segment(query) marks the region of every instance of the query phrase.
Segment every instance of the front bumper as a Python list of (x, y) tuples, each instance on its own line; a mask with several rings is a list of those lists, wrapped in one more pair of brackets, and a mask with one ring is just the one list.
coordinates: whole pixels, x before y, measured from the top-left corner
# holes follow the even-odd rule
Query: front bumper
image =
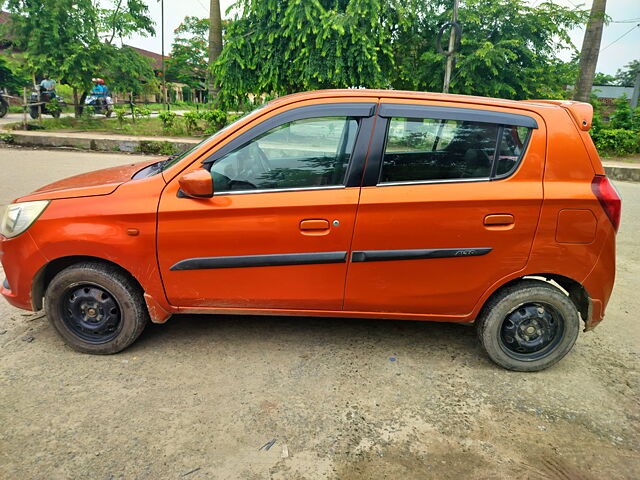
[(18, 236), (10, 239), (0, 235), (0, 258), (6, 277), (0, 289), (0, 294), (12, 305), (18, 308), (28, 310), (34, 310), (32, 299), (32, 283), (35, 276), (48, 261), (41, 253), (28, 231)]

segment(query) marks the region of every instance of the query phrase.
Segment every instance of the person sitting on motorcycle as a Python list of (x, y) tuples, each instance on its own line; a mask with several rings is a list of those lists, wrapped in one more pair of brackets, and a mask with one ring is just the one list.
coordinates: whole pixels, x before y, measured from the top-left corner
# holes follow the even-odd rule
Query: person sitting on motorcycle
[(108, 90), (103, 79), (99, 78), (94, 78), (94, 86), (90, 94), (97, 98), (97, 103), (104, 104), (106, 103), (106, 98), (108, 95)]
[(41, 95), (50, 100), (51, 99), (55, 98), (56, 94), (56, 89), (55, 91), (56, 84), (55, 80), (50, 79), (48, 74), (45, 74), (42, 81), (40, 83), (40, 89)]

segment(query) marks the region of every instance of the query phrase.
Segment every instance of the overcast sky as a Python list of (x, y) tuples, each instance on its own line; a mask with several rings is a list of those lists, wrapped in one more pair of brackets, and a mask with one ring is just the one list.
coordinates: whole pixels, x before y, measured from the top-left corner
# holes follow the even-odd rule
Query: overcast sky
[[(611, 23), (604, 28), (602, 40), (602, 48), (598, 61), (597, 71), (612, 74), (629, 62), (636, 59), (640, 59), (640, 27), (633, 28), (640, 23), (640, 0), (607, 0), (607, 14), (616, 22), (634, 20), (630, 23)], [(165, 54), (170, 52), (174, 29), (180, 24), (186, 15), (202, 17), (207, 17), (209, 13), (209, 0), (164, 0), (165, 28)], [(160, 27), (161, 11), (159, 0), (147, 0), (152, 17), (156, 22), (157, 37), (146, 37), (135, 36), (125, 41), (125, 43), (159, 53), (161, 49)], [(572, 40), (579, 49), (583, 41), (584, 29), (572, 31)], [(571, 7), (584, 5), (585, 1), (575, 0), (553, 0), (558, 4)], [(221, 5), (223, 18), (227, 18), (225, 11), (235, 0), (221, 0)], [(527, 0), (534, 4), (540, 3), (544, 0)], [(586, 3), (591, 7), (591, 0), (587, 0)], [(569, 55), (565, 53), (564, 58), (568, 59)], [(629, 30), (633, 31), (625, 35)]]

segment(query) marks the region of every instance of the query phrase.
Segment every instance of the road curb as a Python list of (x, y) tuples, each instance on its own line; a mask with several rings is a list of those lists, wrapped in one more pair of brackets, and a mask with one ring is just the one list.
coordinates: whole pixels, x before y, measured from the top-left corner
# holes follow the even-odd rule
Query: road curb
[(640, 182), (640, 166), (632, 166), (606, 165), (605, 163), (604, 168), (606, 173), (609, 178), (615, 180), (631, 182)]
[(167, 153), (174, 153), (190, 149), (200, 141), (196, 139), (187, 139), (181, 140), (159, 137), (142, 137), (138, 138), (113, 136), (109, 137), (103, 136), (98, 138), (74, 134), (69, 136), (55, 135), (44, 135), (39, 132), (4, 131), (2, 136), (6, 136), (4, 143), (22, 146), (47, 148), (66, 147), (86, 150), (116, 152)]

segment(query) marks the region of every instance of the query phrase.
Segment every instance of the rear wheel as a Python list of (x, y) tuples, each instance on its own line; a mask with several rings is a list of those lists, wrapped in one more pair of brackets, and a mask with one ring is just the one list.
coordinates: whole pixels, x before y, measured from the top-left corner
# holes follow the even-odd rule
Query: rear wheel
[(508, 287), (499, 292), (487, 302), (476, 322), (479, 339), (492, 361), (507, 369), (518, 371), (539, 371), (551, 366), (563, 358), (571, 349), (575, 343), (580, 329), (580, 321), (577, 309), (571, 300), (561, 290), (546, 282), (534, 280), (524, 280)]
[(8, 103), (2, 99), (0, 97), (0, 118), (3, 118), (8, 112)]
[(140, 287), (126, 274), (116, 267), (99, 263), (90, 262), (74, 265), (60, 272), (52, 279), (45, 293), (45, 307), (49, 320), (68, 345), (81, 352), (97, 354), (107, 354), (116, 353), (124, 349), (134, 342), (142, 332), (148, 321), (148, 314)]

